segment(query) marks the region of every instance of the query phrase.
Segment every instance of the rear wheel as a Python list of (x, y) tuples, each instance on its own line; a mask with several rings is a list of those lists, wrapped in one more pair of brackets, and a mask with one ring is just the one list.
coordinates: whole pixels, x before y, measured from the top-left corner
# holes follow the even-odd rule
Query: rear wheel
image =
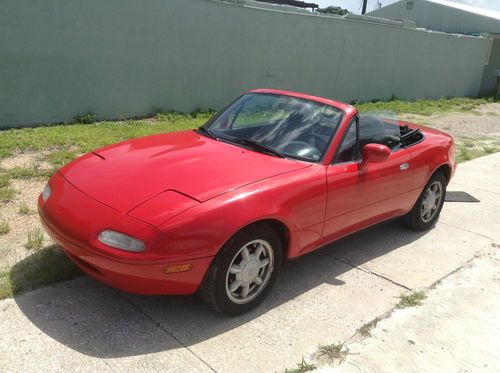
[(446, 178), (441, 172), (437, 172), (430, 179), (416, 203), (412, 209), (404, 218), (405, 224), (410, 228), (416, 230), (426, 230), (435, 225), (443, 206), (446, 192)]
[(200, 288), (200, 294), (207, 303), (219, 312), (231, 315), (237, 315), (248, 311), (257, 306), (267, 295), (281, 268), (282, 258), (282, 252), (281, 241), (275, 232), (265, 224), (258, 224), (247, 228), (239, 232), (225, 244), (211, 266)]

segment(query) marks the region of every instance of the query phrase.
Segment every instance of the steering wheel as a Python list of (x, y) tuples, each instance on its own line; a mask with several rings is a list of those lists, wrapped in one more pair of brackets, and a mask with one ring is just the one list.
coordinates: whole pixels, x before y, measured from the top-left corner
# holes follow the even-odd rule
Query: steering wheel
[(319, 160), (321, 153), (316, 147), (304, 141), (292, 141), (283, 148), (283, 153), (291, 155), (295, 155), (302, 158), (306, 158), (314, 160)]
[(323, 137), (318, 134), (312, 132), (311, 137), (312, 138), (316, 140), (319, 140), (319, 144), (318, 145), (315, 141), (316, 146), (317, 144), (316, 148), (320, 147), (318, 148), (325, 150), (328, 145), (328, 143)]

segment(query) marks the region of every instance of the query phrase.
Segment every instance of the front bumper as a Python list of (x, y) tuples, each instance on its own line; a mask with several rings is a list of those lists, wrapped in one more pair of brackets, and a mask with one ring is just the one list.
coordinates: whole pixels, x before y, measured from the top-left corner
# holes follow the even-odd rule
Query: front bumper
[[(159, 230), (146, 223), (115, 210), (95, 200), (81, 192), (57, 173), (49, 180), (53, 193), (45, 203), (40, 196), (38, 203), (38, 208), (43, 226), (55, 242), (60, 245), (68, 256), (75, 264), (92, 277), (115, 288), (132, 293), (147, 295), (172, 294), (192, 294), (197, 290), (213, 258), (203, 258), (184, 260), (178, 257), (168, 256), (168, 250), (162, 249), (169, 244)], [(104, 229), (114, 229), (140, 238), (146, 243), (147, 249), (142, 253), (131, 253), (107, 247), (97, 240), (97, 235)], [(165, 273), (166, 267), (190, 263), (192, 267), (191, 271), (176, 273)]]

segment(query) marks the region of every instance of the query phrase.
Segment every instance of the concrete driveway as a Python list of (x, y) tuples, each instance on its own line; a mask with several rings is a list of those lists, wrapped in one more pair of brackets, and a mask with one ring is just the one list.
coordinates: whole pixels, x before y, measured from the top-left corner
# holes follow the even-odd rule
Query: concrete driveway
[(425, 233), (410, 232), (395, 220), (369, 229), (286, 265), (269, 298), (256, 310), (240, 317), (229, 318), (212, 313), (197, 297), (142, 297), (121, 293), (86, 277), (38, 290), (0, 302), (0, 371), (133, 370), (160, 370), (172, 372), (201, 371), (233, 372), (280, 371), (293, 367), (306, 354), (321, 344), (343, 341), (351, 337), (361, 326), (392, 309), (403, 291), (428, 287), (463, 266), (475, 256), (495, 250), (494, 243), (500, 243), (500, 208), (499, 203), (500, 153), (461, 164), (449, 189), (465, 191), (480, 199), (481, 203), (446, 203), (439, 222), (434, 229)]

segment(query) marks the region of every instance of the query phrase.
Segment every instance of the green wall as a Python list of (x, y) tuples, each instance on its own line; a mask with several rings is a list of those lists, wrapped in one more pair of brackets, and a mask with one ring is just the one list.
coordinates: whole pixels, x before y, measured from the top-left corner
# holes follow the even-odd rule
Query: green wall
[(243, 91), (255, 88), (269, 87), (301, 91), (347, 101), (389, 98), (392, 94), (407, 99), (473, 95), (478, 93), (485, 60), (491, 40), (486, 38), (466, 37), (403, 28), (399, 22), (371, 22), (349, 17), (322, 16), (299, 12), (281, 11), (279, 6), (264, 6), (250, 1), (172, 0), (3, 0), (0, 4), (0, 127), (68, 121), (76, 115), (91, 112), (102, 118), (116, 118), (148, 115), (158, 109), (190, 112), (198, 107), (219, 109)]

